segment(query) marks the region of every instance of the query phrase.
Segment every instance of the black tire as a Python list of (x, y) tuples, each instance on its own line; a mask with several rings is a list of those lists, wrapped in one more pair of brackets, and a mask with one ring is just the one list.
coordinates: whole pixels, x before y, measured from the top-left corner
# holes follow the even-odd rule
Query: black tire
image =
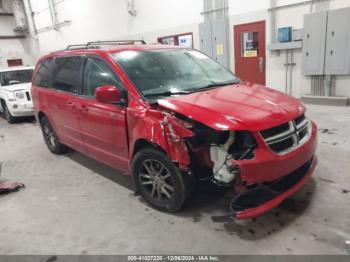
[(132, 164), (132, 171), (136, 187), (139, 193), (148, 204), (159, 210), (167, 212), (175, 212), (180, 210), (184, 204), (189, 193), (189, 188), (183, 176), (180, 171), (170, 160), (165, 154), (156, 149), (150, 147), (140, 150), (134, 157)]
[(16, 118), (12, 116), (8, 108), (7, 107), (6, 103), (3, 101), (1, 101), (1, 103), (3, 111), (4, 116), (8, 123), (12, 124), (16, 122)]
[(46, 144), (50, 151), (55, 154), (62, 154), (66, 152), (67, 151), (67, 147), (61, 143), (60, 143), (58, 138), (49, 121), (46, 117), (43, 117), (40, 122), (43, 136)]

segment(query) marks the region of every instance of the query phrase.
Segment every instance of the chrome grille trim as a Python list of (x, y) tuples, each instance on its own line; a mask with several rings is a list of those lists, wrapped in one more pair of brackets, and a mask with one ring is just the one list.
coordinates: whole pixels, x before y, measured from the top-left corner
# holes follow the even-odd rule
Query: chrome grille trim
[(289, 124), (289, 129), (285, 132), (279, 134), (268, 138), (265, 138), (265, 142), (267, 143), (271, 143), (269, 142), (277, 140), (280, 138), (286, 137), (294, 133), (293, 123), (291, 122), (287, 123)]
[[(302, 115), (292, 121), (288, 122), (289, 126), (288, 130), (273, 136), (267, 137), (262, 136), (265, 142), (272, 151), (277, 154), (282, 155), (290, 152), (301, 146), (306, 143), (309, 139), (311, 135), (312, 130), (312, 126), (310, 121)], [(275, 128), (279, 128), (281, 125), (276, 127), (261, 131), (260, 133), (265, 132), (265, 133)], [(293, 138), (293, 145), (289, 146), (291, 143), (291, 138)], [(282, 124), (286, 126), (286, 123)], [(304, 133), (306, 128), (306, 134)], [(281, 143), (279, 146), (277, 145), (275, 145)], [(282, 147), (279, 149), (275, 149), (277, 148)], [(295, 121), (298, 120), (298, 123)]]

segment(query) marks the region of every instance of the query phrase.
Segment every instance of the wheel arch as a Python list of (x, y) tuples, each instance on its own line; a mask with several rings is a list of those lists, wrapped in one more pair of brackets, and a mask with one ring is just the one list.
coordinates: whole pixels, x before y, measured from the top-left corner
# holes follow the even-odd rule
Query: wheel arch
[(42, 117), (47, 117), (47, 116), (43, 111), (39, 111), (37, 114), (38, 122), (41, 123), (41, 120), (44, 118)]
[(4, 104), (6, 104), (5, 98), (4, 100), (1, 96), (0, 98), (0, 109), (3, 113), (4, 111)]
[(150, 141), (146, 139), (140, 138), (134, 144), (132, 154), (133, 159), (135, 155), (142, 149), (148, 147), (152, 147), (150, 148), (156, 149), (163, 153), (167, 156), (168, 156), (167, 152), (160, 146), (157, 144), (153, 143)]

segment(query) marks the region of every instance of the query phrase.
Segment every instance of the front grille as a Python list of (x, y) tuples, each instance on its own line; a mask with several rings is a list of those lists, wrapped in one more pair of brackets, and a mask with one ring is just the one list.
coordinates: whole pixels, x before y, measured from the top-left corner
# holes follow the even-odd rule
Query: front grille
[(288, 123), (275, 127), (262, 131), (261, 132), (262, 136), (265, 138), (272, 137), (284, 132), (288, 131), (289, 129), (289, 123)]
[(30, 92), (26, 92), (26, 97), (28, 101), (32, 101), (31, 100)]
[(299, 140), (303, 140), (308, 134), (308, 130), (307, 127), (305, 128), (299, 132)]
[(287, 153), (306, 142), (309, 137), (311, 133), (311, 127), (308, 121), (304, 114), (291, 121), (275, 127), (264, 130), (260, 132), (266, 143), (272, 151), (278, 154), (282, 154)]
[(299, 125), (303, 123), (306, 119), (304, 114), (303, 114), (294, 120), (296, 125), (298, 126)]
[(281, 152), (288, 148), (291, 148), (294, 144), (294, 142), (293, 137), (289, 137), (287, 138), (282, 140), (275, 143), (272, 143), (268, 146), (275, 152)]

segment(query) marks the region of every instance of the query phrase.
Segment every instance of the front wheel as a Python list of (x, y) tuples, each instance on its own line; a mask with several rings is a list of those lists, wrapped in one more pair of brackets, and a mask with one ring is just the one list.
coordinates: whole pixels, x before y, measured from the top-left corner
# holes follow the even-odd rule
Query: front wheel
[(179, 169), (174, 165), (166, 155), (158, 150), (151, 148), (146, 148), (139, 151), (135, 156), (132, 165), (132, 171), (136, 187), (138, 191), (148, 204), (162, 211), (171, 212), (175, 212), (181, 209), (185, 202), (189, 188), (186, 184), (185, 180)]
[(40, 122), (43, 135), (45, 142), (50, 151), (55, 154), (61, 154), (65, 152), (66, 152), (67, 148), (66, 146), (59, 142), (59, 140), (51, 125), (49, 121), (46, 117), (43, 117)]
[(5, 102), (2, 103), (3, 112), (8, 123), (12, 124), (15, 123), (16, 118), (11, 115), (11, 113), (8, 108)]

